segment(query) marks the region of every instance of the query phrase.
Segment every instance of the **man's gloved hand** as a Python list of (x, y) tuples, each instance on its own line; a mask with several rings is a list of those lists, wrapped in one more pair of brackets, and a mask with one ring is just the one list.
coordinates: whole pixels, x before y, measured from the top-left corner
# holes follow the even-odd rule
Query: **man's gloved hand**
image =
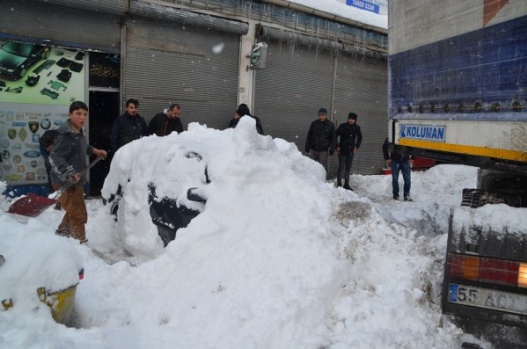
[(386, 162), (386, 167), (389, 168), (391, 167), (392, 160), (391, 159), (387, 159)]

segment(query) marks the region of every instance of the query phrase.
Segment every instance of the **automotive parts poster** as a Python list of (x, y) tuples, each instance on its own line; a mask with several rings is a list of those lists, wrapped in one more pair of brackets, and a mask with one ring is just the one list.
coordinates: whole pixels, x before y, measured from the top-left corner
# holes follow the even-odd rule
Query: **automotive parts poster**
[(46, 130), (58, 128), (68, 117), (68, 108), (72, 101), (85, 99), (85, 53), (81, 51), (10, 41), (2, 41), (0, 47), (0, 179), (9, 185), (40, 184), (48, 182), (43, 158), (39, 150), (39, 138)]

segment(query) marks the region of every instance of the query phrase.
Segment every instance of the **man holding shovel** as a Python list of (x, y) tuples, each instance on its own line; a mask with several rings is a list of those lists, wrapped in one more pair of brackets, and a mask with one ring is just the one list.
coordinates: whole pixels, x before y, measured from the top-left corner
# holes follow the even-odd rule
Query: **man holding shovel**
[(51, 174), (52, 185), (55, 190), (64, 189), (58, 200), (66, 212), (56, 232), (57, 235), (70, 236), (78, 240), (82, 243), (86, 243), (85, 228), (87, 217), (83, 186), (86, 181), (86, 157), (93, 154), (104, 159), (108, 156), (105, 150), (95, 148), (88, 144), (83, 132), (83, 128), (87, 120), (88, 108), (84, 102), (76, 101), (69, 106), (68, 120), (58, 128), (58, 134), (49, 158), (52, 169)]

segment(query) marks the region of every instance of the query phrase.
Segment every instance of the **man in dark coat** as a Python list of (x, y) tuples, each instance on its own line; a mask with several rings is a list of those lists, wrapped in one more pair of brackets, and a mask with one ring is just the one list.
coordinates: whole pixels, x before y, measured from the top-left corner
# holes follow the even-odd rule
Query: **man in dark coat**
[(399, 200), (399, 185), (398, 180), (399, 176), (399, 172), (402, 172), (404, 183), (403, 191), (404, 197), (404, 201), (413, 201), (410, 196), (411, 182), (411, 170), (413, 166), (413, 159), (410, 155), (397, 153), (396, 149), (390, 150), (390, 145), (387, 137), (382, 147), (384, 158), (386, 161), (386, 166), (391, 168), (392, 176), (392, 180), (393, 200)]
[(360, 147), (363, 138), (362, 136), (361, 127), (356, 123), (358, 115), (354, 113), (349, 113), (347, 122), (340, 124), (336, 132), (336, 136), (339, 141), (337, 148), (339, 163), (337, 177), (337, 185), (338, 187), (342, 186), (342, 180), (344, 177), (344, 189), (352, 190), (349, 184), (349, 179), (352, 163), (355, 155)]
[(181, 108), (179, 104), (172, 104), (169, 108), (166, 113), (157, 113), (154, 117), (150, 122), (148, 126), (148, 131), (150, 135), (155, 134), (159, 136), (164, 136), (169, 134), (174, 131), (178, 133), (183, 132), (183, 128), (179, 115), (180, 117)]
[(324, 108), (320, 108), (318, 112), (319, 118), (311, 123), (308, 133), (305, 147), (305, 151), (310, 158), (322, 164), (327, 173), (328, 157), (328, 153), (333, 156), (336, 145), (336, 137), (335, 126), (331, 121), (327, 119), (327, 110)]
[(112, 149), (114, 153), (122, 146), (132, 141), (148, 135), (148, 128), (146, 122), (143, 117), (138, 114), (138, 109), (139, 103), (137, 99), (129, 99), (126, 103), (125, 113), (118, 117), (113, 124), (111, 136)]
[(239, 105), (237, 110), (236, 110), (235, 114), (229, 123), (229, 128), (234, 128), (236, 127), (238, 123), (240, 118), (247, 115), (251, 117), (255, 120), (256, 124), (256, 129), (259, 134), (264, 135), (263, 127), (260, 119), (257, 117), (251, 114), (250, 110), (246, 104), (243, 103)]

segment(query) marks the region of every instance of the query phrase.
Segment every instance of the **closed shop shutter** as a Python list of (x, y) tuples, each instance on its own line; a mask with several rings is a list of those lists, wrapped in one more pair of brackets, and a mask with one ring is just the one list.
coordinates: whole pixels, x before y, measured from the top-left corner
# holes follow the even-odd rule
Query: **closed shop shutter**
[[(357, 112), (363, 133), (363, 142), (360, 152), (353, 162), (352, 173), (361, 174), (378, 174), (384, 164), (381, 147), (387, 133), (387, 59), (370, 52), (349, 52), (336, 45), (332, 47), (329, 41), (321, 41), (318, 45), (316, 40), (282, 33), (283, 40), (276, 40), (277, 33), (267, 31), (270, 35), (263, 39), (268, 41), (268, 54), (266, 68), (256, 71), (254, 114), (261, 118), (266, 134), (295, 143), (300, 151), (304, 151), (306, 138), (310, 123), (318, 117), (317, 112), (321, 106), (333, 111), (331, 118), (337, 127), (341, 123), (346, 121), (349, 112)], [(330, 157), (329, 176), (335, 176), (338, 164), (337, 156)]]
[(338, 58), (334, 109), (338, 118), (337, 124), (346, 122), (348, 113), (353, 112), (358, 115), (358, 123), (361, 127), (363, 135), (363, 142), (360, 149), (353, 162), (352, 173), (361, 174), (378, 174), (384, 163), (382, 152), (382, 146), (387, 134), (387, 62), (386, 58), (372, 56), (355, 53), (340, 52)]
[(7, 0), (2, 2), (2, 11), (0, 11), (0, 23), (2, 23), (2, 30), (0, 37), (36, 43), (48, 43), (55, 46), (72, 47), (70, 48), (99, 50), (118, 54), (120, 47), (120, 18), (116, 16), (92, 11), (68, 8), (46, 3), (14, 0), (14, 1)]
[(226, 128), (236, 109), (237, 97), (239, 53), (240, 40), (238, 35), (186, 25), (180, 23), (157, 20), (134, 19), (127, 22), (126, 29), (125, 57), (123, 94), (125, 100), (129, 98), (137, 98), (140, 102), (139, 112), (147, 121), (172, 103), (179, 103), (182, 108), (181, 118), (185, 130), (189, 122), (199, 122), (210, 127), (222, 129)]
[(322, 106), (330, 111), (333, 80), (333, 53), (325, 49), (288, 42), (270, 41), (268, 45), (268, 55), (265, 69), (256, 70), (254, 108), (253, 113), (261, 119), (266, 134), (295, 143), (302, 152), (305, 147), (305, 142), (311, 122), (318, 118), (318, 111)]

